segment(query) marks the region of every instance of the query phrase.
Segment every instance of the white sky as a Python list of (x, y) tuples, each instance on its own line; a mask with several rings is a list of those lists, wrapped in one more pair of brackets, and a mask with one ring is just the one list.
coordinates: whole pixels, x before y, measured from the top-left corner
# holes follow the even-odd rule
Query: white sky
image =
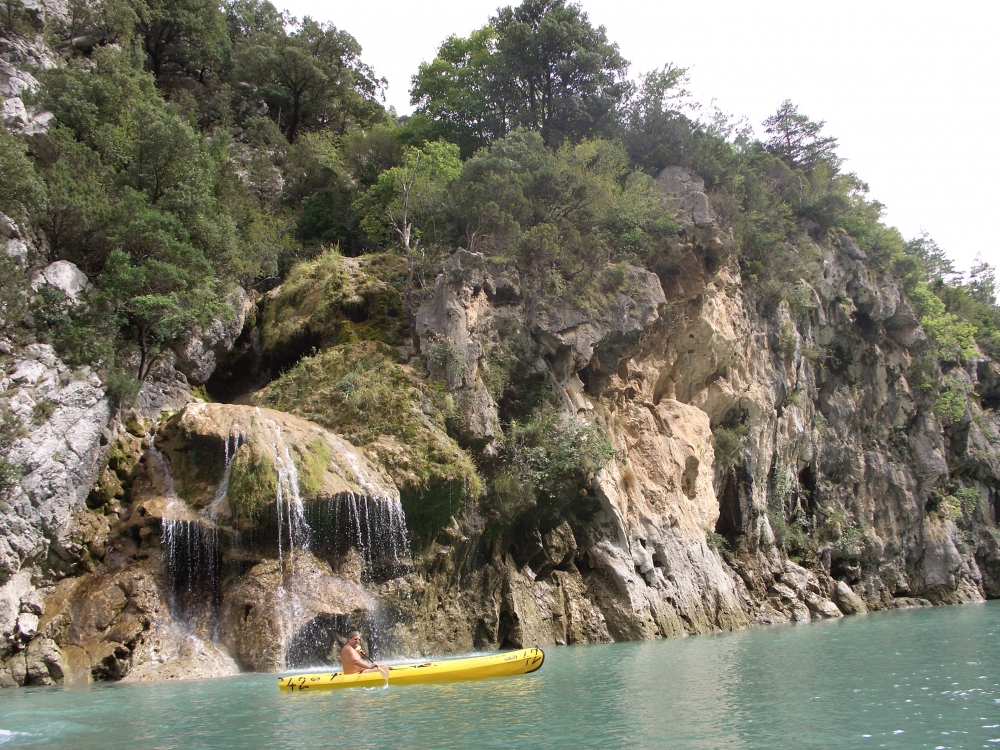
[[(713, 0), (662, 2), (631, 0), (581, 0), (593, 24), (606, 26), (609, 39), (618, 44), (633, 77), (669, 62), (689, 68), (692, 94), (699, 102), (715, 101), (724, 112), (748, 118), (761, 134), (760, 122), (788, 98), (813, 120), (826, 120), (825, 133), (840, 139), (839, 155), (847, 159), (844, 169), (855, 172), (871, 186), (871, 195), (887, 206), (886, 219), (910, 239), (925, 229), (964, 271), (977, 255), (1000, 267), (1000, 240), (994, 223), (1000, 201), (1000, 155), (993, 136), (1000, 116), (1000, 0)], [(315, 0), (272, 0), (277, 7), (337, 25), (357, 38), (363, 48), (362, 58), (390, 82), (386, 100), (401, 113), (409, 113), (409, 81), (421, 61), (432, 59), (440, 43), (451, 34), (465, 35), (484, 25), (499, 5), (518, 4), (512, 0), (370, 0), (352, 3)]]

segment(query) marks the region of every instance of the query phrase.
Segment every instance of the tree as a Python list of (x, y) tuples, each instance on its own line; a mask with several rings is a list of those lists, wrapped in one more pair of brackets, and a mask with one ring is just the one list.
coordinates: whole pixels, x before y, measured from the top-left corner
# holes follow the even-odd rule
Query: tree
[(150, 70), (159, 82), (169, 75), (184, 75), (192, 77), (201, 82), (221, 65), (228, 42), (225, 20), (215, 0), (146, 0), (146, 11), (139, 15), (137, 27)]
[(44, 187), (26, 153), (26, 145), (21, 137), (13, 135), (5, 127), (0, 127), (0, 212), (18, 220), (25, 218), (25, 213), (40, 208), (45, 203), (45, 192)]
[(980, 303), (993, 306), (997, 305), (995, 269), (988, 263), (984, 261), (981, 256), (977, 255), (975, 265), (970, 269), (968, 286), (970, 295)]
[(258, 34), (265, 33), (276, 35), (281, 33), (285, 25), (293, 20), (286, 12), (279, 12), (274, 5), (266, 0), (230, 0), (224, 4), (230, 40), (234, 45), (251, 39)]
[(38, 148), (38, 161), (47, 186), (48, 198), (47, 210), (39, 213), (39, 223), (44, 229), (49, 242), (49, 262), (62, 258), (73, 262), (86, 272), (97, 272), (103, 265), (107, 252), (106, 233), (111, 207), (105, 173), (99, 154), (84, 144), (73, 139), (69, 129), (56, 126)]
[(68, 4), (69, 15), (67, 21), (66, 35), (71, 39), (88, 36), (94, 45), (116, 44), (131, 37), (141, 17), (147, 13), (148, 9), (144, 0), (102, 0), (95, 2), (88, 0), (71, 0)]
[(179, 265), (184, 259), (158, 260), (135, 264), (125, 251), (113, 250), (97, 283), (100, 290), (98, 305), (109, 313), (105, 322), (110, 324), (125, 345), (132, 344), (137, 348), (139, 357), (136, 376), (140, 382), (148, 377), (154, 365), (169, 343), (175, 341), (194, 326), (206, 325), (223, 307), (208, 278), (191, 273), (192, 269)]
[(443, 209), (448, 186), (460, 176), (462, 168), (457, 145), (443, 141), (425, 144), (423, 149), (410, 148), (406, 153), (402, 165), (384, 171), (375, 183), (359, 200), (357, 205), (363, 216), (361, 226), (373, 240), (386, 242), (392, 235), (398, 239), (404, 250), (407, 260), (407, 277), (403, 298), (411, 328), (415, 332), (417, 303), (413, 299), (414, 251), (420, 241), (419, 228), (435, 214)]
[(520, 126), (540, 133), (546, 146), (557, 146), (566, 141), (611, 134), (616, 129), (619, 110), (633, 89), (626, 77), (628, 62), (622, 58), (616, 45), (608, 42), (604, 27), (593, 27), (579, 5), (560, 0), (525, 0), (520, 6), (501, 8), (488, 26), (463, 39), (451, 36), (443, 45), (433, 63), (422, 65), (412, 84), (411, 99), (420, 112), (441, 125), (443, 135), (456, 139), (467, 153), (470, 145), (484, 145)]
[(469, 157), (478, 149), (505, 135), (509, 131), (508, 93), (502, 90), (506, 77), (501, 68), (502, 62), (495, 49), (496, 31), (491, 25), (473, 32), (468, 38), (451, 36), (441, 46), (432, 63), (422, 63), (412, 80), (411, 103), (418, 105), (418, 112), (433, 120), (435, 134), (459, 145), (463, 157)]
[(628, 63), (619, 53), (617, 45), (608, 43), (604, 27), (593, 27), (578, 4), (566, 4), (565, 0), (526, 0), (519, 6), (502, 8), (493, 22), (497, 36), (497, 52), (512, 74), (509, 88), (515, 98), (513, 115), (515, 124), (539, 131), (546, 146), (559, 145), (562, 141), (607, 134), (617, 120), (618, 108), (628, 97), (632, 88), (626, 78)]
[(259, 93), (270, 108), (273, 117), (289, 143), (295, 143), (300, 131), (328, 128), (341, 135), (354, 127), (364, 127), (378, 119), (383, 111), (377, 100), (386, 81), (377, 78), (370, 67), (360, 61), (361, 47), (351, 35), (330, 24), (319, 24), (306, 16), (295, 33), (287, 34), (283, 28), (266, 30), (256, 34), (238, 56), (244, 75), (258, 86)]
[(775, 114), (764, 120), (765, 133), (773, 136), (764, 143), (766, 149), (786, 162), (789, 166), (810, 172), (820, 164), (826, 164), (835, 173), (843, 161), (834, 153), (839, 141), (834, 137), (820, 137), (820, 132), (825, 125), (825, 121), (815, 122), (799, 112), (797, 107), (789, 100), (785, 100)]

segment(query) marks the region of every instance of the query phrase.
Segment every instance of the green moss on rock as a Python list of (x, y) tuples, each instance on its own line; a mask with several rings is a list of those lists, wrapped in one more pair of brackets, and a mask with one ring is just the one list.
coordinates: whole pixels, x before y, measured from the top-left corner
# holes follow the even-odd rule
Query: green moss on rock
[(406, 274), (405, 260), (397, 256), (383, 255), (360, 258), (343, 258), (332, 249), (313, 261), (296, 266), (280, 289), (267, 303), (261, 334), (261, 352), (265, 360), (281, 365), (291, 362), (310, 349), (361, 341), (378, 341), (392, 345), (402, 344), (409, 332), (400, 293)]
[(337, 432), (349, 441), (376, 454), (400, 490), (408, 521), (417, 543), (429, 537), (453, 515), (459, 513), (467, 499), (481, 494), (482, 483), (472, 458), (447, 434), (446, 423), (454, 407), (443, 387), (417, 375), (410, 366), (398, 363), (393, 349), (370, 341), (333, 347), (301, 361), (254, 397), (258, 405), (296, 414)]
[(300, 490), (303, 496), (309, 498), (314, 498), (319, 495), (323, 488), (328, 465), (332, 457), (332, 453), (326, 441), (318, 438), (300, 453), (296, 450), (296, 465), (298, 470)]
[(233, 461), (228, 492), (228, 499), (233, 517), (239, 522), (255, 523), (267, 507), (275, 501), (278, 481), (277, 471), (269, 456), (256, 453), (248, 446), (242, 446), (237, 452)]

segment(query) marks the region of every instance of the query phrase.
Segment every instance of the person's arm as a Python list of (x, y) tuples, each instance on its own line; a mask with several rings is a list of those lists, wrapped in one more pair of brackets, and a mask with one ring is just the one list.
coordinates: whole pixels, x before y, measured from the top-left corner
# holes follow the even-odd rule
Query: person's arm
[[(369, 663), (360, 655), (356, 649), (347, 646), (346, 652), (353, 666), (361, 670), (369, 669), (374, 665)], [(344, 655), (342, 651), (342, 660)]]

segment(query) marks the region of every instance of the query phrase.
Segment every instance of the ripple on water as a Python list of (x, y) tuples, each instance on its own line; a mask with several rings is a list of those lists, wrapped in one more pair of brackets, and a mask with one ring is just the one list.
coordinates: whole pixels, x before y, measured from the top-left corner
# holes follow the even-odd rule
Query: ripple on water
[(474, 682), (290, 694), (278, 692), (273, 675), (249, 675), (204, 681), (11, 691), (0, 693), (3, 748), (233, 748), (355, 747), (360, 748), (604, 748), (625, 746), (692, 749), (982, 747), (1000, 744), (997, 702), (1000, 698), (1000, 650), (996, 635), (1000, 603), (882, 613), (837, 620), (664, 641), (549, 649), (544, 668), (530, 676)]
[(31, 736), (29, 733), (8, 731), (0, 728), (0, 745), (6, 744), (19, 737), (27, 737)]

